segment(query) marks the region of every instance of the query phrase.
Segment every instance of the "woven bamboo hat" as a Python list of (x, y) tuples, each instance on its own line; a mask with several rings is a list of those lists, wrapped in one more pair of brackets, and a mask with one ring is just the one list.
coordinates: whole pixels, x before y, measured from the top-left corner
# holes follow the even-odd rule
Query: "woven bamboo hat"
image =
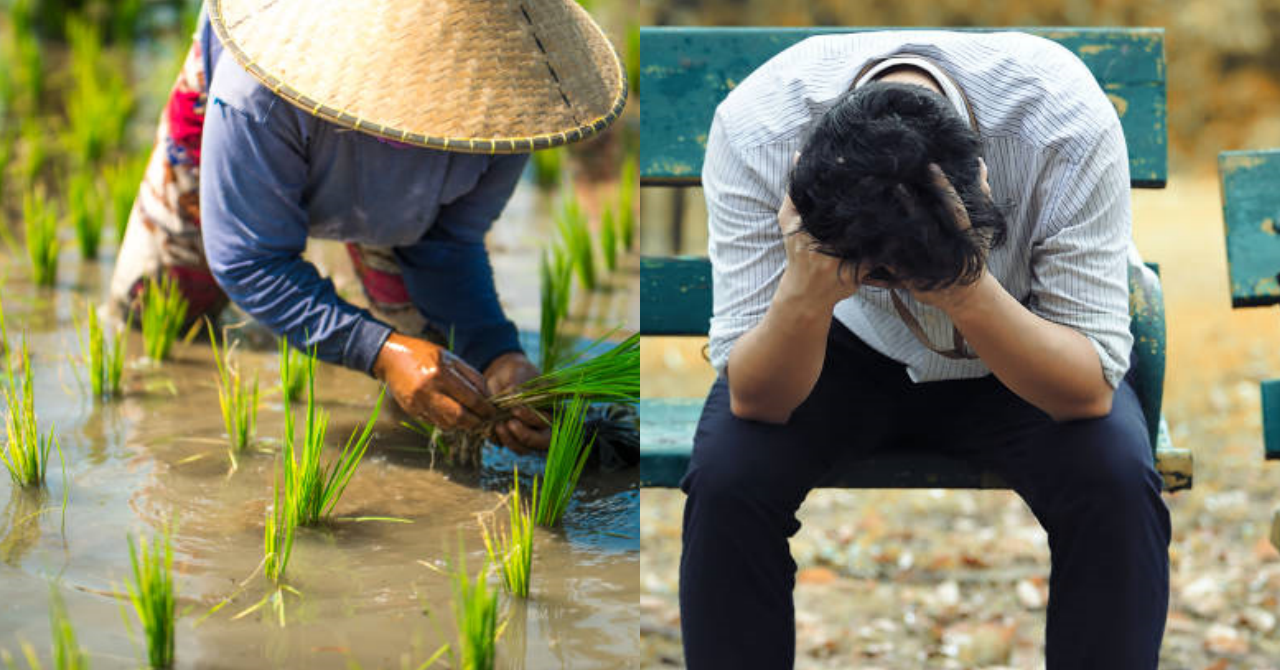
[(607, 37), (575, 0), (208, 0), (209, 18), (220, 40), (246, 70), (287, 101), (332, 123), (408, 144), (467, 153), (517, 153), (563, 145), (599, 134), (622, 112), (627, 92), (625, 72)]

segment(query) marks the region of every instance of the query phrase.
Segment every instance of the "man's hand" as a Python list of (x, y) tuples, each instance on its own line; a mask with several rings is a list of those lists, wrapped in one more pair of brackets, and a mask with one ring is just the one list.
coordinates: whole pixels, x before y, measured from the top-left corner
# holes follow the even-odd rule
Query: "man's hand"
[(373, 366), (373, 374), (386, 384), (396, 402), (410, 415), (443, 429), (474, 429), (497, 414), (497, 409), (488, 401), (489, 389), (484, 376), (445, 348), (425, 340), (393, 333), (382, 347)]
[[(984, 263), (983, 271), (975, 281), (963, 284), (957, 283), (939, 289), (928, 291), (912, 289), (912, 295), (917, 302), (938, 308), (949, 314), (956, 311), (965, 309), (972, 300), (981, 293), (981, 289), (995, 279), (989, 273)], [(929, 167), (934, 185), (952, 213), (954, 225), (961, 231), (966, 231), (972, 228), (972, 224), (962, 200), (949, 180), (939, 166), (931, 163)], [(980, 173), (983, 191), (990, 197), (985, 162), (980, 162)]]
[[(547, 422), (534, 411), (522, 404), (512, 408), (513, 418), (497, 423), (494, 432), (500, 443), (518, 452), (524, 452), (529, 450), (544, 451), (548, 449), (551, 437), (551, 429)], [(538, 376), (539, 371), (522, 352), (510, 352), (500, 356), (490, 363), (484, 373), (489, 388), (496, 394), (513, 389), (523, 383)]]
[(782, 205), (778, 213), (778, 220), (783, 234), (787, 260), (775, 300), (798, 301), (821, 307), (829, 313), (836, 303), (853, 295), (858, 290), (858, 283), (848, 268), (842, 268), (841, 259), (815, 251), (816, 240), (800, 229), (801, 219), (789, 195), (785, 195)]

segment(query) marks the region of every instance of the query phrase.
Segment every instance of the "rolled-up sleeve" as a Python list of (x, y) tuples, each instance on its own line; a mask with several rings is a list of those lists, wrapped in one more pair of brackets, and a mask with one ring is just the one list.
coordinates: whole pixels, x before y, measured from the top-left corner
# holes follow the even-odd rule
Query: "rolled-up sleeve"
[(395, 253), (411, 300), (432, 326), (443, 333), (453, 335), (454, 351), (472, 366), (482, 370), (501, 354), (521, 350), (517, 331), (513, 323), (507, 319), (501, 306), (484, 240), (485, 235), (510, 199), (529, 155), (508, 155), (494, 158), (473, 189), (458, 199), (442, 207), (434, 224), (421, 241), (409, 247), (397, 248)]
[[(368, 373), (392, 328), (338, 297), (331, 281), (319, 275), (315, 267), (302, 258), (308, 237), (307, 214), (301, 203), (308, 172), (299, 120), (286, 103), (249, 99), (258, 105), (244, 110), (216, 96), (216, 89), (211, 94), (204, 127), (200, 192), (203, 243), (211, 271), (229, 298), (250, 315), (300, 348), (315, 345), (319, 359)], [(231, 77), (225, 63), (219, 78)]]
[(1129, 328), (1128, 254), (1131, 236), (1131, 215), (1127, 150), (1118, 119), (1101, 130), (1091, 151), (1079, 161), (1061, 163), (1056, 170), (1057, 178), (1044, 184), (1054, 192), (1053, 204), (1045, 209), (1045, 236), (1035, 243), (1032, 252), (1032, 311), (1051, 321), (1070, 327), (1085, 335), (1096, 348), (1105, 378), (1114, 389), (1128, 370), (1129, 354), (1133, 341)]
[(777, 219), (786, 177), (786, 164), (775, 165), (778, 161), (769, 161), (761, 150), (735, 146), (721, 114), (717, 113), (709, 134), (702, 178), (708, 214), (709, 240), (708, 252), (712, 267), (714, 309), (709, 330), (709, 358), (716, 371), (723, 374), (735, 341), (762, 320), (780, 281), (786, 258), (784, 243)]

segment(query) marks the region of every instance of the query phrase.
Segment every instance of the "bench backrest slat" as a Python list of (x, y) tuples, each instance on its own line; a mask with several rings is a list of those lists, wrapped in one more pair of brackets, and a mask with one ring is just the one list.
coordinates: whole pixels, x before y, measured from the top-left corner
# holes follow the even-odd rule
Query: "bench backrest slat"
[(1280, 241), (1280, 202), (1275, 195), (1280, 181), (1280, 150), (1222, 152), (1219, 156), (1219, 171), (1223, 208), (1230, 289), (1234, 308), (1280, 304)]
[[(700, 180), (706, 137), (716, 107), (734, 86), (774, 55), (811, 35), (883, 29), (887, 28), (641, 28), (641, 127), (640, 171), (643, 184), (697, 185)], [(1167, 181), (1166, 77), (1163, 28), (1008, 28), (999, 30), (1019, 30), (1057, 41), (1079, 56), (1116, 106), (1122, 122), (1130, 156), (1131, 186), (1162, 189)], [(967, 29), (990, 33), (994, 29)]]

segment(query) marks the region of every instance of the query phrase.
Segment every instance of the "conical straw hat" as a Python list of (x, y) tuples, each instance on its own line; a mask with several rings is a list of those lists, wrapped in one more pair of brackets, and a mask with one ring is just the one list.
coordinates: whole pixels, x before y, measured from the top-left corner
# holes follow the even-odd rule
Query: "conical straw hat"
[(210, 0), (207, 5), (212, 25), (223, 44), (250, 73), (283, 98), (310, 113), (341, 126), (412, 145), (469, 153), (518, 153), (566, 144), (599, 134), (621, 113), (626, 97), (626, 76), (616, 53), (601, 30), (574, 0)]

